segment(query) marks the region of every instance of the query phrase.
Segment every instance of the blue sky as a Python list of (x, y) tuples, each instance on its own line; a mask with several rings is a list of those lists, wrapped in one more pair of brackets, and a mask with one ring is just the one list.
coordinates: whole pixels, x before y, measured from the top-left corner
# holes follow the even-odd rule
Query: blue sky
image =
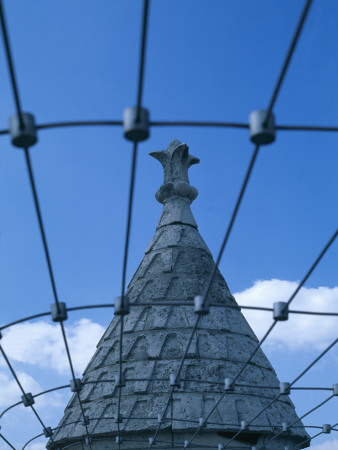
[[(209, 120), (247, 123), (250, 111), (267, 106), (303, 6), (304, 1), (232, 0), (197, 1), (158, 0), (151, 2), (144, 87), (143, 105), (149, 109), (152, 120)], [(4, 2), (23, 110), (34, 113), (38, 124), (70, 120), (121, 120), (124, 108), (135, 104), (136, 98), (142, 2), (137, 0), (52, 2), (11, 0)], [(337, 133), (278, 131), (275, 144), (262, 147), (220, 268), (232, 291), (244, 302), (271, 304), (301, 279), (335, 230), (338, 222)], [(68, 306), (111, 302), (120, 292), (132, 144), (124, 140), (121, 126), (40, 130), (38, 144), (30, 150), (59, 296)], [(154, 232), (162, 208), (153, 197), (162, 182), (162, 169), (147, 153), (165, 148), (174, 137), (186, 142), (192, 154), (200, 158), (201, 163), (190, 170), (190, 182), (199, 189), (199, 195), (192, 207), (201, 234), (216, 257), (253, 149), (246, 129), (171, 127), (152, 127), (150, 138), (139, 146), (128, 274), (128, 281), (135, 271)], [(11, 146), (8, 136), (0, 136), (0, 287), (2, 324), (49, 309), (53, 299), (22, 152)], [(337, 3), (333, 0), (316, 0), (312, 7), (274, 109), (277, 125), (337, 125), (338, 102), (337, 83), (338, 60)], [(265, 348), (280, 378), (286, 381), (296, 376), (337, 335), (331, 318), (318, 318), (310, 323), (297, 314), (297, 324), (276, 334)], [(45, 351), (52, 370), (48, 370), (42, 358), (30, 363), (20, 349), (25, 348), (25, 335), (42, 333), (51, 345), (57, 340), (47, 322), (21, 331), (22, 338), (6, 338), (14, 366), (23, 373), (29, 386), (46, 389), (69, 380), (70, 375), (59, 360)], [(294, 309), (311, 309), (337, 311), (337, 276), (338, 246), (336, 241), (311, 277), (301, 298), (294, 301)], [(74, 352), (85, 352), (77, 343), (85, 328), (95, 342), (112, 317), (110, 310), (72, 313), (67, 325), (74, 338)], [(27, 410), (8, 413), (1, 432), (19, 446), (41, 430)], [(8, 118), (15, 110), (4, 53), (0, 45), (0, 129), (8, 128)], [(304, 380), (304, 385), (330, 386), (336, 381), (338, 353), (333, 350)], [(304, 422), (315, 425), (338, 422), (334, 400)], [(301, 415), (321, 400), (320, 395), (299, 393), (292, 397)], [(53, 411), (42, 403), (41, 411), (47, 415), (51, 426), (56, 426), (68, 393), (52, 399), (57, 405)], [(247, 316), (257, 333), (270, 324), (270, 315)], [(5, 367), (0, 366), (4, 389), (10, 381)], [(318, 438), (314, 444), (337, 439), (334, 434)], [(19, 434), (16, 430), (16, 420), (20, 421), (26, 419)], [(13, 391), (8, 404), (19, 395)], [(291, 334), (298, 326), (301, 335)], [(78, 371), (83, 363), (79, 355)]]

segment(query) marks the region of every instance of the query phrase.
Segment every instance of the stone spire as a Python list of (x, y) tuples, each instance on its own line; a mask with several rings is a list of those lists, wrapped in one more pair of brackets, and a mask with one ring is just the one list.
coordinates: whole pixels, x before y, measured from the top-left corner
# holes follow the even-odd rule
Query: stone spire
[[(115, 438), (119, 429), (127, 448), (149, 448), (148, 439), (152, 437), (158, 425), (158, 415), (163, 412), (168, 401), (170, 375), (177, 371), (197, 317), (192, 304), (194, 297), (203, 293), (215, 264), (211, 254), (199, 233), (189, 205), (197, 197), (197, 190), (189, 184), (188, 168), (200, 160), (188, 154), (188, 146), (174, 139), (167, 150), (150, 153), (163, 164), (165, 181), (156, 194), (157, 200), (165, 206), (154, 236), (146, 251), (143, 259), (129, 285), (126, 293), (131, 303), (130, 314), (125, 316), (122, 361), (126, 385), (121, 390), (121, 422), (116, 421), (119, 389), (114, 380), (119, 371), (120, 318), (115, 316), (97, 346), (97, 350), (83, 373), (83, 387), (80, 393), (89, 422), (88, 429), (93, 439), (92, 450), (116, 448)], [(258, 341), (242, 314), (221, 273), (217, 270), (207, 300), (212, 304), (209, 315), (202, 316), (181, 370), (181, 385), (175, 388), (173, 397), (157, 438), (160, 448), (171, 448), (171, 441), (182, 443), (191, 438), (201, 418), (206, 417), (224, 391), (224, 378), (233, 379), (250, 356)], [(248, 422), (267, 406), (278, 392), (279, 381), (274, 370), (263, 352), (259, 350), (243, 372), (234, 391), (229, 391), (210, 416), (207, 423), (190, 448), (224, 445), (235, 435), (244, 420)], [(287, 396), (283, 395), (267, 409), (230, 445), (241, 446), (261, 446), (279, 430), (283, 423), (290, 424), (298, 420), (293, 404)], [(49, 448), (64, 447), (71, 444), (74, 450), (82, 449), (86, 431), (81, 422), (81, 412), (77, 398), (73, 394)], [(308, 437), (300, 421), (268, 445), (270, 449), (296, 445)]]

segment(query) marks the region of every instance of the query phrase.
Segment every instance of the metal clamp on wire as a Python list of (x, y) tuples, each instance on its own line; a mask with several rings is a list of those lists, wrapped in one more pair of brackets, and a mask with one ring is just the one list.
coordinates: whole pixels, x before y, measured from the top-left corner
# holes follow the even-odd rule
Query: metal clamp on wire
[(199, 427), (207, 427), (207, 424), (204, 418), (202, 417), (200, 418), (199, 419)]
[(209, 303), (207, 299), (206, 298), (203, 306), (204, 297), (199, 295), (194, 298), (194, 309), (196, 314), (205, 315), (209, 314), (210, 310)]
[(280, 382), (280, 394), (283, 395), (290, 395), (290, 383), (288, 382)]
[(139, 142), (145, 140), (149, 137), (149, 113), (147, 109), (140, 107), (138, 111), (137, 107), (129, 107), (124, 110), (123, 119), (124, 134), (125, 138), (131, 141), (135, 142)]
[(81, 380), (79, 378), (75, 378), (75, 379), (70, 380), (70, 385), (72, 393), (73, 392), (77, 392), (81, 391), (81, 390), (83, 386)]
[(29, 113), (21, 113), (21, 122), (19, 115), (16, 114), (11, 116), (9, 120), (9, 129), (11, 137), (12, 144), (16, 147), (21, 148), (27, 148), (34, 145), (37, 141), (37, 136), (36, 131), (35, 120), (33, 115)]
[(25, 407), (33, 406), (32, 405), (36, 402), (35, 401), (31, 393), (25, 393), (25, 394), (21, 396), (22, 401)]
[(170, 373), (169, 384), (171, 387), (175, 387), (180, 388), (181, 386), (181, 384), (179, 376), (176, 377), (175, 374), (171, 374)]
[(162, 414), (158, 414), (158, 423), (161, 424), (165, 423), (165, 421), (166, 421), (164, 416)]
[(121, 423), (123, 422), (123, 418), (121, 414), (117, 414), (117, 412), (114, 416), (114, 423)]
[(233, 391), (235, 390), (235, 386), (233, 385), (231, 380), (229, 378), (225, 378), (224, 383), (224, 387), (225, 391)]
[(118, 387), (125, 387), (126, 385), (125, 377), (123, 373), (120, 377), (120, 375), (119, 373), (115, 375), (115, 386)]
[(245, 430), (248, 429), (248, 426), (246, 421), (242, 420), (241, 423), (241, 430)]
[(84, 426), (89, 425), (89, 421), (90, 421), (88, 416), (84, 415), (86, 416), (82, 416), (81, 419), (81, 424)]
[(251, 141), (257, 145), (266, 145), (272, 143), (275, 139), (275, 118), (272, 112), (267, 119), (267, 111), (263, 110), (255, 110), (250, 113), (249, 118), (250, 137)]
[(62, 302), (58, 302), (60, 303), (55, 303), (51, 305), (51, 312), (52, 320), (55, 322), (61, 322), (65, 320), (67, 320), (68, 316), (67, 311), (66, 304)]
[(86, 438), (85, 436), (85, 444), (87, 445), (91, 445), (93, 442), (93, 440), (91, 436), (87, 436)]
[(53, 436), (53, 432), (51, 427), (47, 427), (43, 429), (44, 436), (47, 437), (51, 437)]
[(331, 425), (329, 424), (323, 424), (322, 427), (322, 432), (326, 434), (330, 434), (331, 432)]
[(118, 296), (120, 297), (116, 297), (114, 301), (114, 315), (122, 315), (120, 316), (126, 315), (130, 313), (130, 302), (128, 297), (126, 296)]
[(288, 320), (288, 304), (285, 302), (275, 302), (273, 305), (273, 319), (277, 321), (284, 321)]

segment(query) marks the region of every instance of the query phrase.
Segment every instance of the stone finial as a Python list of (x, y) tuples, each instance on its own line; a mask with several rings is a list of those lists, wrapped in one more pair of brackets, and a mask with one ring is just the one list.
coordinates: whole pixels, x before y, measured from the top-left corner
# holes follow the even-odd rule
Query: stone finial
[(164, 171), (164, 182), (155, 195), (156, 199), (165, 206), (157, 228), (165, 225), (174, 224), (186, 224), (198, 228), (190, 209), (190, 205), (197, 196), (198, 192), (196, 188), (190, 185), (188, 174), (188, 170), (191, 165), (200, 163), (199, 159), (189, 154), (189, 149), (186, 143), (182, 143), (175, 138), (169, 145), (166, 150), (151, 152), (150, 155), (156, 159), (162, 164)]
[(197, 189), (189, 184), (188, 171), (191, 165), (200, 163), (199, 159), (189, 154), (189, 149), (186, 143), (182, 143), (175, 138), (169, 145), (166, 150), (151, 152), (150, 155), (156, 159), (162, 164), (164, 171), (164, 182), (155, 195), (156, 199), (163, 204), (168, 199), (174, 196), (189, 198), (191, 204), (192, 201), (197, 197), (198, 193)]

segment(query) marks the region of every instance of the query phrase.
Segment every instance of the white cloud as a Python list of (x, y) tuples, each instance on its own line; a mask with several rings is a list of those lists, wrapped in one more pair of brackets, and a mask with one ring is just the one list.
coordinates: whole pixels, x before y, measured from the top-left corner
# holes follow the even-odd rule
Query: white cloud
[(334, 439), (332, 440), (326, 441), (322, 443), (317, 445), (311, 446), (311, 450), (337, 450), (338, 448), (338, 439)]
[[(278, 323), (266, 341), (267, 346), (271, 345), (294, 351), (309, 348), (322, 349), (337, 338), (337, 317), (294, 314), (290, 313), (288, 321)], [(298, 283), (284, 280), (274, 279), (270, 280), (257, 280), (253, 286), (234, 295), (239, 305), (272, 307), (274, 302), (281, 301), (287, 301), (298, 285)], [(323, 312), (338, 312), (338, 287), (330, 288), (326, 287), (310, 288), (303, 287), (291, 304), (289, 309)], [(263, 336), (272, 322), (272, 312), (256, 311), (241, 309), (259, 339)]]
[(45, 450), (46, 448), (46, 443), (39, 442), (35, 442), (28, 446), (27, 450)]
[[(61, 374), (66, 374), (70, 371), (60, 327), (58, 324), (52, 324), (41, 321), (31, 323), (28, 322), (11, 327), (4, 335), (2, 342), (4, 348), (10, 359), (19, 362), (34, 365), (43, 368), (52, 369)], [(102, 326), (87, 319), (82, 319), (69, 327), (65, 327), (67, 338), (74, 368), (77, 374), (81, 374), (94, 352), (97, 344), (104, 331)]]

